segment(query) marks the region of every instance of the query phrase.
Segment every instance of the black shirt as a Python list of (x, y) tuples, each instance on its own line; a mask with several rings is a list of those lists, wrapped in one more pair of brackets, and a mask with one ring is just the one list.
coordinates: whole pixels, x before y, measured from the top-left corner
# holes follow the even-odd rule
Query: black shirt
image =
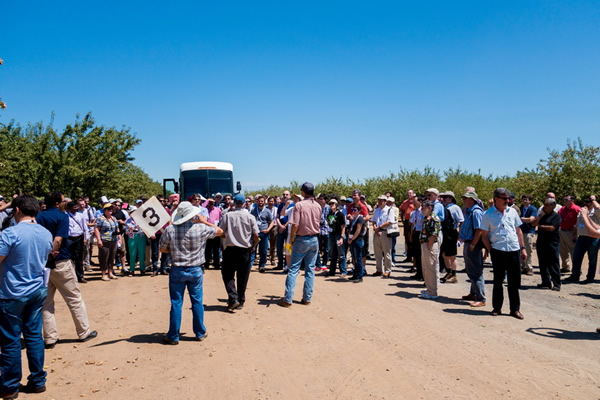
[(556, 230), (550, 231), (544, 230), (538, 228), (537, 246), (542, 245), (550, 246), (554, 247), (559, 245), (559, 228), (561, 220), (560, 215), (553, 211), (551, 212), (553, 213), (542, 216), (540, 220), (538, 227), (542, 225), (547, 225), (554, 226)]

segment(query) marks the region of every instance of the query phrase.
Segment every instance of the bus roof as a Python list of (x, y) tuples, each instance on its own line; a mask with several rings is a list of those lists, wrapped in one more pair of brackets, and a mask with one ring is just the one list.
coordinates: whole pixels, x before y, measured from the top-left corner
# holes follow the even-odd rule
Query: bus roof
[(180, 170), (181, 172), (190, 170), (207, 169), (225, 170), (229, 171), (233, 171), (233, 166), (231, 163), (223, 162), (203, 161), (198, 162), (192, 162), (182, 163), (180, 166)]

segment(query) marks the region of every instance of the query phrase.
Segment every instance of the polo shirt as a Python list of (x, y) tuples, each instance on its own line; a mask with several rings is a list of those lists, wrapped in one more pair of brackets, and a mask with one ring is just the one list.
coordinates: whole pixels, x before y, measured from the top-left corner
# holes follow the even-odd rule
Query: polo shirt
[(477, 204), (476, 204), (466, 210), (466, 216), (460, 230), (459, 238), (464, 242), (473, 240), (476, 230), (481, 228), (483, 213), (482, 208)]
[(224, 247), (233, 247), (250, 248), (253, 243), (253, 238), (254, 234), (258, 235), (259, 231), (258, 225), (255, 218), (243, 209), (241, 208), (237, 208), (225, 214), (220, 221), (220, 227), (224, 232), (224, 236), (222, 242)]
[(563, 206), (558, 212), (561, 218), (561, 222), (560, 227), (563, 230), (570, 230), (574, 229), (577, 222), (577, 217), (580, 211), (580, 207), (572, 203), (571, 207)]
[[(520, 208), (521, 212), (521, 217), (526, 218), (533, 217), (537, 217), (538, 213), (537, 208), (532, 205), (531, 205), (526, 208), (525, 209), (522, 205)], [(532, 224), (528, 223), (524, 223), (521, 225), (521, 229), (524, 234), (535, 233), (535, 228)]]
[(44, 269), (53, 246), (51, 233), (39, 224), (23, 221), (14, 226), (6, 229), (0, 234), (0, 256), (6, 257), (0, 266), (0, 299), (16, 299), (30, 295), (44, 285)]
[(494, 205), (483, 214), (481, 229), (488, 232), (488, 237), (491, 243), (491, 247), (496, 250), (508, 252), (521, 250), (516, 230), (522, 223), (518, 214), (512, 207), (507, 207), (504, 213), (500, 213)]
[(57, 208), (53, 207), (39, 213), (36, 217), (36, 222), (51, 232), (52, 238), (59, 237), (63, 238), (60, 249), (55, 261), (70, 259), (71, 255), (68, 246), (67, 241), (69, 234), (69, 225), (68, 216)]
[(412, 201), (408, 199), (407, 199), (402, 202), (399, 209), (402, 214), (402, 218), (405, 220), (409, 220), (411, 214), (415, 209), (414, 205)]
[(297, 236), (310, 236), (319, 234), (320, 230), (320, 220), (322, 212), (322, 209), (318, 202), (315, 201), (313, 197), (296, 203), (293, 212), (290, 217), (290, 224), (299, 226), (296, 233)]
[(255, 217), (260, 231), (266, 230), (269, 226), (273, 219), (272, 211), (266, 205), (260, 210), (258, 206), (254, 207), (249, 213)]

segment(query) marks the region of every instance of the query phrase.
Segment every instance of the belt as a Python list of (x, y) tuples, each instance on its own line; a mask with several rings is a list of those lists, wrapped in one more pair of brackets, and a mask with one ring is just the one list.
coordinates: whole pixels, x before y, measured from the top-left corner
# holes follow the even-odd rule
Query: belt
[(297, 237), (315, 237), (319, 236), (319, 234), (316, 234), (312, 235), (297, 235)]
[(77, 236), (69, 236), (68, 239), (71, 240), (75, 240), (80, 238), (85, 235), (82, 235), (84, 234)]

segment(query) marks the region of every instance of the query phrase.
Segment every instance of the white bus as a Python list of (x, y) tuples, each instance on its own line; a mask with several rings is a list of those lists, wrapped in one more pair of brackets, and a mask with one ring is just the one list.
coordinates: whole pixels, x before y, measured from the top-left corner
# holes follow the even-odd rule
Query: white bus
[(206, 198), (213, 197), (216, 193), (220, 193), (224, 196), (228, 194), (233, 196), (241, 191), (241, 185), (239, 180), (236, 185), (236, 191), (234, 193), (233, 164), (225, 162), (200, 161), (196, 162), (188, 162), (180, 164), (180, 174), (178, 183), (175, 179), (164, 179), (163, 183), (165, 191), (165, 197), (167, 192), (167, 182), (173, 182), (174, 192), (180, 193), (181, 202), (193, 194), (198, 193)]

